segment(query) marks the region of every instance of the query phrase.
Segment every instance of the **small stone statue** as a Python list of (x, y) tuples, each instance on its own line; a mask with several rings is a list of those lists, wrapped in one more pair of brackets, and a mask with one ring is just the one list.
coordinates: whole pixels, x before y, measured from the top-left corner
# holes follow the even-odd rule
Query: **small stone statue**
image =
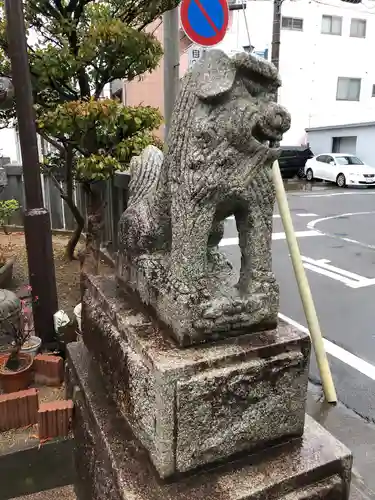
[[(175, 107), (166, 155), (154, 147), (147, 147), (141, 155), (132, 160), (128, 207), (121, 218), (119, 226), (120, 248), (118, 266), (119, 281), (138, 293), (142, 301), (151, 306), (159, 320), (166, 324), (180, 345), (187, 345), (276, 327), (279, 303), (279, 290), (272, 271), (271, 247), (272, 233), (272, 219), (275, 197), (271, 174), (272, 164), (281, 151), (272, 145), (278, 143), (290, 126), (290, 117), (286, 110), (273, 102), (280, 83), (276, 68), (266, 61), (242, 52), (231, 59), (219, 50), (210, 50), (184, 77)], [(238, 282), (230, 264), (217, 249), (223, 234), (223, 221), (230, 215), (235, 215), (241, 253), (241, 268)]]

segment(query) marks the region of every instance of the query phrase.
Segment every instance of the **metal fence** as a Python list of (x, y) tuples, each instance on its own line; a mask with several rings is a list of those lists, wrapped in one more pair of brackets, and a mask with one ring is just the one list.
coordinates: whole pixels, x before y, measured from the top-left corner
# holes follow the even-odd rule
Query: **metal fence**
[[(117, 227), (120, 216), (126, 207), (127, 199), (127, 190), (130, 177), (127, 173), (117, 172), (112, 179), (106, 182), (102, 182), (99, 186), (102, 191), (105, 202), (104, 227), (103, 242), (115, 252), (117, 248)], [(43, 198), (45, 208), (49, 211), (51, 220), (51, 226), (53, 230), (64, 230), (69, 231), (75, 229), (75, 221), (68, 207), (61, 197), (59, 191), (51, 179), (47, 176), (41, 174)], [(8, 184), (0, 195), (0, 200), (15, 199), (19, 202), (21, 209), (13, 216), (9, 222), (10, 225), (23, 226), (23, 217), (22, 213), (25, 206), (24, 183), (23, 185), (22, 165), (8, 163), (3, 165), (6, 171)], [(74, 190), (74, 201), (81, 212), (86, 218), (87, 212), (87, 202), (86, 195), (81, 186), (77, 184)], [(64, 189), (64, 183), (60, 184)]]

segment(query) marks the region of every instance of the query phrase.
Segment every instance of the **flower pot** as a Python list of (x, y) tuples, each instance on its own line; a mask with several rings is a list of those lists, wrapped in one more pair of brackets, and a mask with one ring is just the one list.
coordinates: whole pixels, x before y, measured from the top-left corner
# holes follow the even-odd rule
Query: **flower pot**
[(32, 367), (34, 359), (32, 355), (20, 352), (18, 356), (21, 361), (21, 365), (18, 371), (10, 371), (5, 368), (6, 363), (9, 357), (9, 354), (0, 356), (0, 381), (2, 388), (5, 393), (10, 393), (20, 391), (28, 388), (32, 382), (33, 378)]
[(29, 354), (34, 358), (38, 351), (41, 345), (42, 341), (39, 337), (35, 336), (30, 336), (28, 340), (24, 343), (21, 349), (21, 352)]

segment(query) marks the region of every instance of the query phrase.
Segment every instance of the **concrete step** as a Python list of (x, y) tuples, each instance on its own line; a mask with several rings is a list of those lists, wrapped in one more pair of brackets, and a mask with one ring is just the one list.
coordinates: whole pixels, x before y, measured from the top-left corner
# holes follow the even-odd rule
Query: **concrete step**
[(375, 424), (365, 420), (350, 409), (340, 403), (336, 406), (332, 406), (324, 402), (321, 387), (310, 383), (307, 398), (307, 413), (316, 420), (327, 430), (338, 439), (352, 451), (354, 459), (352, 474), (352, 479), (350, 500), (375, 500), (375, 477), (374, 473), (375, 463)]

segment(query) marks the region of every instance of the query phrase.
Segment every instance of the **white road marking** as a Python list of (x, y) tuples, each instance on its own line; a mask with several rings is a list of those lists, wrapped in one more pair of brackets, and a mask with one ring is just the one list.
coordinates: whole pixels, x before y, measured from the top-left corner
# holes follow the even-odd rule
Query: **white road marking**
[[(232, 215), (228, 217), (227, 220), (235, 220), (235, 216), (233, 215)], [(275, 214), (274, 213), (273, 218), (279, 218), (282, 217), (278, 214)]]
[[(375, 380), (375, 366), (362, 359), (346, 350), (338, 346), (334, 343), (324, 338), (323, 339), (324, 345), (327, 353), (373, 380)], [(305, 327), (294, 320), (283, 314), (279, 312), (279, 318), (292, 326), (305, 333), (309, 334), (309, 330)]]
[[(300, 217), (317, 217), (317, 214), (313, 213), (297, 213), (299, 214), (294, 214)], [(273, 218), (281, 218), (281, 215), (279, 214), (273, 214)], [(235, 219), (234, 215), (232, 215), (227, 218), (229, 220), (235, 220)]]
[(308, 222), (307, 227), (311, 229), (314, 229), (316, 224), (317, 224), (324, 221), (353, 216), (360, 215), (370, 215), (375, 214), (375, 211), (366, 211), (362, 212), (356, 212), (344, 213), (336, 215), (319, 218), (312, 221)]
[(308, 222), (307, 227), (311, 230), (315, 230), (319, 232), (323, 235), (329, 237), (342, 240), (351, 243), (370, 249), (375, 249), (375, 245), (372, 245), (361, 242), (354, 239), (349, 238), (340, 236), (322, 231), (315, 228), (316, 224), (326, 221), (346, 217), (370, 215), (374, 215), (375, 211), (368, 211), (364, 212), (346, 213), (321, 218)]
[(375, 279), (362, 276), (352, 272), (341, 269), (330, 264), (329, 265), (330, 261), (326, 259), (315, 260), (305, 256), (301, 256), (301, 258), (304, 263), (304, 267), (309, 270), (341, 282), (347, 286), (351, 288), (356, 289), (375, 285)]
[(325, 276), (341, 282), (345, 284), (347, 286), (353, 288), (353, 284), (354, 285), (353, 281), (345, 277), (338, 274), (319, 267), (311, 264), (306, 263), (302, 265), (309, 270)]
[(353, 284), (351, 287), (357, 289), (375, 285), (375, 278), (366, 278)]
[(314, 264), (321, 267), (321, 268), (329, 270), (352, 279), (355, 280), (359, 281), (367, 278), (361, 276), (355, 273), (350, 272), (334, 266), (330, 264), (329, 265), (330, 261), (327, 259), (322, 259), (316, 260), (306, 257), (302, 256), (302, 260), (309, 263)]
[(357, 195), (374, 195), (375, 191), (370, 192), (352, 191), (348, 191), (346, 192), (333, 193), (317, 194), (307, 194), (299, 195), (299, 197), (311, 197), (315, 198), (326, 197), (340, 196)]
[[(308, 230), (310, 231), (296, 231), (295, 234), (297, 238), (305, 237), (320, 236), (322, 235), (320, 231), (314, 231)], [(234, 237), (232, 238), (225, 238), (220, 241), (219, 246), (231, 246), (238, 245), (238, 237)], [(285, 232), (279, 232), (277, 233), (273, 233), (272, 236), (272, 240), (285, 240), (286, 238)]]
[(219, 243), (219, 246), (233, 246), (238, 245), (238, 237), (233, 237), (235, 238), (226, 238), (222, 239)]
[[(295, 231), (295, 235), (297, 238), (308, 237), (319, 236), (321, 235), (320, 231), (313, 231), (309, 230), (307, 231)], [(272, 236), (272, 240), (285, 240), (286, 238), (285, 232), (280, 232), (278, 233), (273, 233)]]

